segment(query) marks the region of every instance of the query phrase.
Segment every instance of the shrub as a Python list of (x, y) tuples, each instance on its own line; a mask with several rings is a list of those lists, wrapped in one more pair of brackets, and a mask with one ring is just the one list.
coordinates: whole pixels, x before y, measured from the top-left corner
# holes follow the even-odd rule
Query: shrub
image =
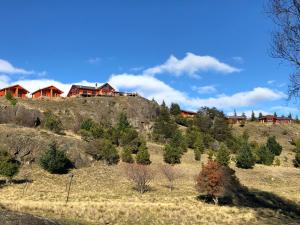
[(163, 158), (164, 158), (164, 162), (171, 164), (179, 164), (181, 161), (181, 155), (182, 157), (181, 149), (177, 146), (173, 146), (169, 144), (167, 144), (164, 149), (164, 153)]
[(201, 159), (201, 155), (204, 151), (204, 145), (202, 139), (203, 138), (198, 137), (195, 142), (194, 147), (194, 157), (196, 161), (200, 161)]
[(90, 119), (86, 119), (84, 120), (83, 120), (80, 126), (80, 129), (87, 130), (85, 131), (90, 131), (93, 126), (94, 126), (94, 122)]
[(19, 171), (20, 164), (9, 155), (7, 151), (1, 150), (0, 151), (0, 175), (1, 175), (7, 178), (7, 182), (8, 184), (11, 180)]
[(230, 161), (230, 153), (228, 149), (225, 144), (221, 143), (221, 144), (216, 156), (216, 160), (220, 165), (224, 166), (228, 166)]
[(253, 168), (253, 167), (255, 164), (255, 159), (251, 151), (251, 149), (248, 143), (246, 142), (245, 141), (242, 145), (236, 158), (236, 165), (237, 167), (246, 169)]
[(8, 101), (10, 101), (10, 102), (14, 107), (17, 103), (17, 99), (13, 97), (12, 93), (11, 92), (7, 92), (5, 96)]
[(126, 163), (134, 163), (134, 160), (132, 156), (132, 149), (128, 146), (126, 146), (125, 148), (124, 146), (121, 156), (122, 161)]
[(99, 155), (100, 159), (104, 160), (108, 165), (117, 164), (119, 161), (119, 156), (116, 148), (109, 139), (104, 139), (102, 143), (101, 148), (99, 150)]
[(154, 176), (154, 172), (148, 166), (140, 164), (126, 164), (124, 167), (124, 171), (126, 178), (135, 184), (135, 186), (136, 190), (140, 192), (142, 194), (149, 190), (149, 185), (152, 180), (153, 180)]
[(228, 167), (221, 166), (220, 164), (215, 161), (209, 160), (207, 164), (202, 166), (202, 170), (196, 178), (196, 190), (200, 193), (200, 197), (205, 197), (205, 200), (212, 200), (215, 204), (219, 204), (219, 198), (232, 198), (235, 189), (238, 184), (238, 181), (235, 175), (233, 170)]
[(150, 155), (147, 148), (146, 143), (144, 143), (140, 145), (138, 152), (136, 156), (136, 163), (140, 164), (147, 165), (151, 164)]
[(126, 145), (132, 146), (136, 145), (138, 141), (138, 132), (133, 128), (129, 128), (124, 131), (120, 133), (120, 137), (119, 142), (121, 146), (128, 146)]
[(282, 147), (276, 140), (275, 136), (271, 136), (273, 137), (269, 137), (267, 141), (266, 147), (275, 155), (278, 156), (280, 155), (282, 151)]
[(67, 173), (71, 166), (71, 162), (70, 161), (66, 156), (64, 152), (59, 150), (56, 143), (51, 143), (49, 146), (48, 150), (43, 153), (40, 158), (39, 162), (41, 167), (47, 171), (53, 174), (60, 174)]
[(268, 148), (264, 145), (259, 147), (256, 153), (257, 155), (257, 163), (258, 163), (266, 165), (272, 165), (273, 163), (274, 157), (275, 157), (273, 153), (271, 152), (269, 148)]
[(280, 160), (281, 159), (277, 158), (275, 160), (275, 166), (280, 166), (281, 165)]
[(63, 130), (62, 121), (61, 123), (60, 119), (50, 112), (46, 112), (45, 115), (45, 121), (44, 125), (46, 129), (53, 131), (54, 133), (61, 134)]
[(294, 166), (298, 168), (299, 166), (300, 168), (300, 150), (297, 150), (296, 153), (294, 161)]
[(166, 164), (161, 166), (161, 172), (168, 181), (168, 186), (172, 192), (173, 188), (174, 190), (174, 184), (175, 180), (179, 178), (181, 175), (179, 171), (173, 166)]
[(171, 103), (170, 109), (170, 113), (175, 116), (180, 115), (181, 111), (180, 106), (176, 103)]

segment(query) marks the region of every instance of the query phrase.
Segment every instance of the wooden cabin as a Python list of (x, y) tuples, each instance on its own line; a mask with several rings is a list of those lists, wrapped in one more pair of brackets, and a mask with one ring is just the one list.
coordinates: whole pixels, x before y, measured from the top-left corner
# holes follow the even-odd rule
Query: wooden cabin
[(47, 97), (49, 98), (60, 97), (63, 92), (64, 91), (62, 91), (54, 86), (50, 86), (43, 88), (36, 91), (32, 93), (32, 98)]
[(185, 110), (181, 110), (181, 113), (180, 113), (182, 117), (187, 118), (191, 118), (193, 117), (198, 113), (194, 112)]
[(292, 124), (292, 120), (293, 121), (291, 118), (282, 116), (283, 117), (277, 117), (276, 120), (276, 124)]
[(263, 116), (259, 118), (260, 123), (267, 124), (290, 124), (292, 123), (292, 119), (287, 117), (281, 116), (283, 117), (277, 117), (273, 115), (265, 115), (267, 116)]
[(11, 93), (13, 97), (25, 98), (27, 97), (26, 95), (30, 92), (28, 91), (20, 85), (18, 84), (15, 85), (11, 86), (3, 88), (4, 89), (0, 89), (0, 96), (4, 96), (8, 93), (10, 92)]
[(228, 116), (226, 117), (227, 119), (229, 124), (245, 124), (247, 120), (247, 117), (245, 116)]
[(84, 96), (82, 97), (99, 96), (114, 96), (116, 92), (115, 90), (110, 84), (106, 83), (99, 87), (95, 86), (95, 87), (86, 86), (78, 85), (72, 85), (70, 90), (67, 96), (69, 97)]

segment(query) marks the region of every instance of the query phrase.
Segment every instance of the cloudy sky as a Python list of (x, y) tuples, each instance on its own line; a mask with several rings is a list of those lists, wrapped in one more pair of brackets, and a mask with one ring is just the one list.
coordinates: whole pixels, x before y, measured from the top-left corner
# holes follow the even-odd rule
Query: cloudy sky
[(290, 112), (294, 115), (298, 114), (298, 104), (286, 100), (288, 76), (291, 71), (290, 66), (270, 57), (271, 32), (275, 28), (264, 11), (264, 1), (242, 0), (221, 1), (217, 0), (188, 0), (145, 1), (137, 0), (113, 0), (109, 1), (83, 0), (72, 1), (2, 0), (0, 4), (0, 88), (18, 82), (30, 91), (52, 84), (56, 85), (66, 93), (73, 83), (92, 85), (99, 83), (109, 82), (120, 91), (134, 91), (149, 99), (153, 98), (159, 102), (163, 100), (167, 103), (178, 102), (183, 109), (196, 110), (203, 106), (215, 106), (229, 114), (234, 111), (250, 113), (252, 109), (256, 112), (286, 114)]

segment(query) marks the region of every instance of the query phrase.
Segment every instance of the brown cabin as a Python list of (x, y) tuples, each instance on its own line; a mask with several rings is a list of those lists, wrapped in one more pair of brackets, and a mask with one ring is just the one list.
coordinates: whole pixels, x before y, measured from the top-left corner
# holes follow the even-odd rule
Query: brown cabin
[(0, 96), (4, 96), (8, 93), (10, 92), (11, 93), (13, 97), (25, 98), (27, 97), (26, 95), (30, 92), (28, 91), (20, 85), (18, 84), (12, 86), (6, 87), (0, 90)]
[(181, 113), (180, 113), (182, 117), (187, 118), (191, 118), (193, 117), (198, 113), (194, 112), (185, 110), (181, 110)]
[(281, 116), (283, 117), (277, 117), (273, 115), (265, 115), (267, 116), (263, 116), (259, 118), (260, 123), (273, 124), (290, 124), (292, 123), (292, 119), (287, 117)]
[(78, 85), (72, 85), (70, 90), (67, 96), (69, 97), (84, 96), (82, 97), (99, 96), (114, 96), (116, 92), (115, 93), (115, 89), (112, 86), (107, 83), (105, 83), (99, 87), (95, 86), (95, 87), (86, 86)]
[(226, 117), (227, 119), (229, 124), (242, 124), (246, 123), (247, 117), (245, 116), (228, 116)]
[(47, 97), (51, 98), (56, 97), (60, 97), (63, 92), (63, 91), (60, 90), (54, 86), (48, 86), (50, 87), (46, 87), (38, 90), (32, 93), (32, 98)]

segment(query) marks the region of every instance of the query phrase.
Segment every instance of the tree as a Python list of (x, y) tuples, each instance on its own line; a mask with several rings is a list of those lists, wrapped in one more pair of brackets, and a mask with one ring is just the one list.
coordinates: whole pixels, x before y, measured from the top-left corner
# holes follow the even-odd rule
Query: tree
[(170, 110), (171, 115), (176, 116), (180, 115), (181, 111), (180, 106), (176, 103), (171, 103)]
[(300, 150), (297, 150), (295, 156), (294, 162), (294, 166), (298, 168), (300, 167)]
[(181, 131), (179, 130), (177, 130), (175, 131), (173, 136), (169, 142), (171, 146), (175, 147), (175, 146), (180, 148), (181, 153), (186, 152), (187, 148), (187, 145), (185, 137), (183, 136)]
[(288, 115), (289, 120), (290, 119), (292, 119), (292, 114), (290, 112)]
[(196, 161), (200, 161), (201, 159), (201, 155), (204, 151), (204, 147), (205, 149), (202, 138), (199, 136), (198, 136), (195, 142), (194, 147), (194, 157)]
[(181, 158), (182, 154), (181, 149), (177, 146), (173, 146), (169, 144), (167, 144), (164, 149), (164, 155), (163, 153), (164, 162), (171, 164), (179, 164), (181, 162)]
[(128, 163), (134, 163), (134, 160), (132, 156), (132, 149), (128, 146), (124, 147), (123, 146), (123, 150), (121, 156), (122, 161)]
[(118, 120), (117, 126), (117, 130), (120, 132), (122, 132), (127, 131), (125, 130), (131, 127), (131, 126), (127, 118), (127, 117), (126, 113), (122, 112), (123, 113), (120, 113)]
[(267, 11), (273, 20), (276, 26), (276, 29), (273, 33), (273, 37), (271, 49), (271, 57), (278, 58), (291, 64), (294, 68), (294, 72), (290, 76), (290, 81), (288, 93), (290, 99), (294, 97), (296, 98), (299, 96), (300, 88), (300, 56), (299, 52), (300, 38), (300, 2), (297, 0), (269, 0)]
[(234, 109), (234, 117), (238, 116), (237, 115), (236, 109)]
[(251, 121), (256, 121), (256, 117), (254, 111), (252, 109), (251, 117)]
[(277, 156), (279, 156), (280, 155), (282, 151), (282, 147), (276, 140), (275, 136), (271, 136), (273, 137), (268, 137), (267, 143), (266, 146), (271, 152), (272, 153)]
[(154, 176), (154, 172), (148, 166), (140, 164), (126, 164), (124, 167), (124, 171), (126, 178), (135, 184), (135, 186), (136, 190), (142, 194), (149, 190), (149, 185), (152, 180), (153, 180)]
[(140, 146), (138, 152), (136, 156), (136, 163), (140, 164), (147, 165), (151, 164), (150, 155), (149, 153), (145, 142), (143, 142)]
[(173, 166), (167, 164), (163, 164), (165, 165), (162, 165), (160, 169), (161, 169), (161, 172), (168, 181), (169, 182), (168, 186), (170, 189), (171, 192), (174, 188), (174, 181), (180, 177), (181, 175), (179, 171)]
[(53, 133), (61, 134), (63, 130), (63, 128), (62, 123), (59, 118), (52, 113), (53, 112), (47, 111), (49, 112), (45, 112), (45, 120), (44, 124), (45, 128), (49, 130), (55, 132)]
[(231, 137), (231, 131), (228, 125), (228, 123), (225, 118), (226, 117), (221, 117), (217, 116), (216, 118), (215, 116), (214, 123), (212, 129), (212, 134), (215, 139), (222, 142)]
[(277, 117), (277, 113), (275, 111), (273, 115), (275, 116), (273, 117)]
[(262, 118), (263, 116), (261, 112), (259, 112), (259, 117), (257, 118)]
[(220, 165), (224, 166), (228, 166), (230, 161), (230, 153), (228, 149), (224, 143), (221, 143), (221, 144), (218, 151), (216, 156), (216, 160)]
[(244, 142), (241, 147), (241, 148), (238, 153), (236, 160), (236, 166), (240, 168), (248, 169), (253, 168), (253, 167), (255, 164), (255, 159), (251, 151), (251, 149), (248, 143), (244, 141)]
[(1, 175), (7, 178), (6, 183), (10, 183), (12, 179), (19, 171), (20, 163), (12, 158), (8, 153), (8, 152), (1, 149), (0, 152), (0, 175)]
[(101, 146), (99, 150), (99, 155), (100, 159), (104, 160), (108, 165), (117, 164), (119, 161), (119, 157), (118, 152), (116, 148), (109, 139), (104, 139)]
[(186, 135), (185, 133), (187, 147), (191, 148), (195, 148), (195, 143), (198, 138), (201, 138), (202, 140), (202, 134), (196, 126), (189, 126), (186, 131)]
[(263, 146), (260, 146), (256, 152), (257, 156), (257, 160), (256, 162), (261, 164), (268, 165), (272, 165), (273, 163), (274, 157), (275, 157), (273, 153), (271, 152), (269, 148), (268, 149), (265, 145), (261, 145)]
[(45, 151), (41, 156), (39, 162), (40, 166), (47, 171), (53, 174), (62, 174), (67, 173), (71, 166), (71, 162), (70, 161), (65, 154), (65, 152), (59, 150), (57, 144), (52, 142), (49, 146), (48, 150)]
[(17, 100), (17, 99), (13, 97), (12, 93), (10, 91), (8, 92), (7, 92), (5, 96), (8, 101), (10, 101), (10, 102), (14, 107), (16, 105), (18, 101)]

